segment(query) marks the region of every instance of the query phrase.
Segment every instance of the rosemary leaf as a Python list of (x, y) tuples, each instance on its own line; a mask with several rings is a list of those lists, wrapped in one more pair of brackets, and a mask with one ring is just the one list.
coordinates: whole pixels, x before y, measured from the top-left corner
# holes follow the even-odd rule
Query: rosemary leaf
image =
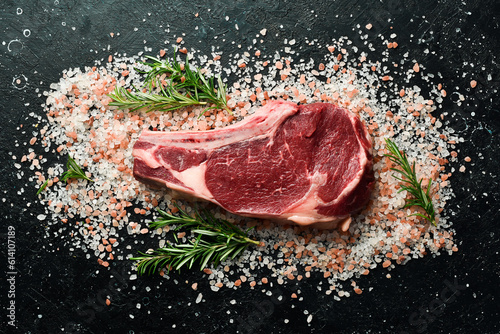
[(48, 185), (49, 180), (47, 179), (38, 190), (36, 194), (37, 197)]
[(400, 168), (391, 168), (392, 171), (399, 173), (402, 177), (393, 174), (395, 178), (403, 183), (399, 191), (400, 192), (405, 190), (415, 198), (406, 200), (405, 208), (415, 206), (420, 206), (427, 214), (415, 213), (409, 216), (418, 216), (423, 218), (436, 225), (435, 211), (430, 194), (432, 179), (429, 179), (429, 183), (426, 192), (422, 188), (423, 177), (418, 181), (415, 170), (415, 162), (410, 165), (406, 154), (404, 151), (400, 151), (396, 144), (388, 138), (385, 139), (386, 147), (390, 153), (383, 155), (389, 158), (389, 160)]

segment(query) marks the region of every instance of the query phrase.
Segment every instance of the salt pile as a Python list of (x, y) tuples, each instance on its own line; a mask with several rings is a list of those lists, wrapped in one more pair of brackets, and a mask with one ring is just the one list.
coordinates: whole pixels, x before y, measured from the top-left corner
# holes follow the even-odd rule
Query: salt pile
[[(338, 299), (364, 290), (355, 280), (380, 266), (388, 270), (428, 254), (437, 255), (457, 251), (450, 217), (445, 208), (453, 193), (445, 165), (458, 157), (453, 147), (462, 140), (443, 124), (443, 116), (433, 117), (446, 95), (442, 85), (432, 82), (432, 76), (423, 74), (425, 69), (407, 55), (397, 64), (398, 72), (393, 71), (387, 57), (381, 60), (371, 60), (346, 38), (340, 38), (323, 47), (324, 59), (318, 63), (308, 59), (295, 59), (292, 40), (284, 52), (266, 55), (257, 49), (249, 49), (233, 56), (220, 53), (200, 55), (194, 50), (182, 50), (189, 55), (191, 65), (203, 68), (206, 74), (235, 78), (229, 85), (229, 104), (233, 114), (199, 108), (187, 108), (172, 112), (128, 113), (109, 106), (110, 99), (107, 95), (117, 85), (126, 87), (139, 86), (142, 80), (135, 68), (141, 56), (130, 57), (110, 56), (107, 63), (96, 62), (95, 67), (67, 69), (59, 82), (51, 85), (51, 91), (44, 93), (47, 119), (30, 144), (41, 143), (44, 152), (36, 152), (32, 147), (21, 160), (30, 164), (35, 173), (31, 180), (41, 185), (48, 179), (48, 188), (39, 196), (45, 207), (44, 219), (50, 225), (46, 233), (64, 238), (72, 250), (82, 251), (105, 267), (113, 266), (113, 261), (125, 261), (150, 247), (144, 244), (153, 236), (156, 247), (162, 247), (169, 232), (167, 228), (150, 231), (146, 224), (155, 218), (155, 207), (175, 212), (171, 192), (151, 189), (135, 180), (132, 175), (132, 148), (142, 129), (148, 128), (160, 131), (205, 130), (223, 127), (243, 119), (269, 100), (284, 99), (299, 103), (332, 102), (357, 114), (365, 121), (373, 140), (374, 171), (377, 181), (368, 208), (354, 217), (349, 232), (306, 230), (275, 225), (271, 222), (243, 219), (211, 207), (217, 216), (248, 226), (258, 226), (251, 232), (253, 237), (264, 242), (264, 246), (247, 249), (241, 257), (204, 270), (213, 289), (253, 287), (274, 283), (279, 285), (317, 275), (324, 277), (324, 284), (317, 289)], [(417, 175), (424, 178), (424, 188), (433, 179), (433, 198), (439, 221), (437, 227), (411, 215), (414, 211), (403, 208), (407, 194), (399, 191), (399, 181), (393, 177), (389, 160), (383, 156), (386, 152), (384, 138), (392, 138), (417, 164)], [(46, 166), (42, 154), (58, 154), (72, 157), (95, 181), (73, 180), (65, 184), (58, 179), (64, 171), (64, 165)], [(418, 75), (431, 85), (430, 96), (424, 96), (422, 89), (412, 83), (412, 78)], [(396, 75), (403, 76), (407, 85), (400, 87), (392, 82)], [(130, 240), (137, 240), (135, 249), (120, 246)], [(231, 66), (222, 69), (220, 58), (225, 56)], [(390, 42), (386, 55), (397, 46), (397, 42)], [(182, 202), (182, 208), (191, 212), (190, 202)], [(171, 275), (162, 271), (161, 275), (168, 279)]]

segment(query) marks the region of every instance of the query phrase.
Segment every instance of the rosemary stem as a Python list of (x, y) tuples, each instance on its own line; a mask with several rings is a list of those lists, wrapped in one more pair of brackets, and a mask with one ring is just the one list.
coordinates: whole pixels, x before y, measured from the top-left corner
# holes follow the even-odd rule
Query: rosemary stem
[(413, 206), (420, 206), (427, 214), (415, 213), (410, 216), (418, 216), (423, 218), (436, 225), (435, 211), (430, 193), (432, 179), (429, 179), (429, 183), (427, 187), (427, 191), (423, 191), (422, 184), (423, 178), (418, 179), (416, 173), (415, 166), (415, 162), (411, 165), (408, 160), (406, 152), (400, 151), (396, 144), (390, 139), (386, 138), (386, 147), (390, 153), (384, 155), (393, 163), (401, 169), (391, 167), (391, 170), (401, 175), (401, 177), (395, 176), (394, 177), (403, 183), (399, 192), (406, 191), (414, 197), (414, 199), (406, 200), (405, 208)]

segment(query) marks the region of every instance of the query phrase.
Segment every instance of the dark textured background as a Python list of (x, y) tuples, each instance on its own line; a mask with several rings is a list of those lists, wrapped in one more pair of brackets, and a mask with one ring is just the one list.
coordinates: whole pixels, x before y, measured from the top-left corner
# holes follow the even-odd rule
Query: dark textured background
[[(16, 226), (17, 262), (16, 300), (18, 333), (25, 333), (191, 333), (234, 333), (239, 328), (242, 332), (283, 333), (307, 332), (318, 333), (423, 333), (499, 333), (499, 196), (499, 102), (500, 72), (497, 55), (500, 50), (499, 1), (438, 1), (394, 0), (373, 2), (350, 0), (328, 1), (283, 0), (250, 1), (126, 1), (96, 0), (16, 1), (2, 0), (0, 4), (0, 158), (0, 200), (2, 255), (1, 293), (2, 306), (0, 332), (8, 332), (5, 306), (7, 287), (4, 277), (7, 225)], [(355, 25), (363, 26), (373, 23), (369, 39), (379, 49), (369, 57), (376, 60), (384, 48), (376, 35), (396, 33), (399, 48), (390, 54), (396, 59), (406, 52), (427, 67), (426, 73), (441, 73), (449, 94), (455, 90), (467, 97), (462, 108), (451, 102), (459, 95), (454, 93), (444, 104), (450, 123), (467, 141), (459, 147), (459, 158), (472, 157), (465, 173), (455, 172), (451, 180), (457, 197), (445, 210), (453, 214), (460, 251), (452, 256), (427, 257), (396, 268), (388, 280), (384, 270), (377, 270), (357, 281), (362, 286), (374, 289), (338, 302), (314, 289), (319, 279), (308, 279), (293, 285), (280, 286), (283, 301), (278, 301), (260, 292), (246, 288), (211, 292), (206, 279), (196, 272), (176, 276), (179, 284), (156, 277), (129, 281), (129, 263), (114, 262), (110, 272), (97, 265), (94, 256), (88, 261), (80, 251), (72, 253), (56, 236), (44, 237), (46, 226), (35, 218), (42, 208), (35, 201), (35, 186), (26, 181), (31, 172), (24, 165), (25, 177), (19, 181), (11, 154), (20, 157), (27, 152), (25, 144), (31, 137), (33, 119), (26, 117), (31, 112), (42, 115), (42, 98), (37, 97), (34, 89), (47, 90), (50, 83), (57, 81), (63, 69), (93, 65), (94, 60), (104, 58), (115, 52), (135, 55), (147, 46), (155, 52), (164, 46), (164, 41), (185, 32), (186, 45), (209, 54), (211, 45), (217, 45), (225, 52), (237, 51), (233, 41), (246, 47), (261, 28), (269, 29), (262, 50), (268, 54), (283, 47), (284, 38), (297, 38), (301, 57), (319, 59), (320, 53), (303, 42), (304, 37), (317, 38), (324, 45), (333, 38), (345, 35), (361, 46)], [(443, 295), (448, 284), (462, 287), (443, 305), (435, 300)], [(13, 80), (22, 75), (28, 80), (25, 88), (15, 87)], [(298, 288), (304, 301), (293, 300), (289, 297)], [(200, 291), (206, 300), (199, 304), (193, 303)], [(315, 317), (308, 327), (304, 309)], [(468, 85), (472, 78), (479, 82), (473, 91)], [(109, 294), (113, 304), (105, 307), (104, 300)], [(189, 284), (199, 281), (198, 291), (193, 291)], [(110, 38), (110, 31), (121, 35)], [(168, 23), (171, 33), (164, 33)], [(449, 166), (458, 169), (460, 163)], [(26, 210), (28, 201), (34, 204)]]

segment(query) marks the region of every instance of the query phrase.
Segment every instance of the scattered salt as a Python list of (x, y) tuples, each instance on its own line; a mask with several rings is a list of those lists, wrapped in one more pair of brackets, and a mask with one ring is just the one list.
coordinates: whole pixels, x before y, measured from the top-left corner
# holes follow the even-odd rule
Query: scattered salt
[[(320, 67), (311, 60), (295, 65), (290, 46), (281, 54), (264, 56), (257, 50), (244, 50), (231, 59), (229, 69), (223, 69), (208, 57), (201, 56), (192, 60), (212, 74), (235, 73), (240, 76), (229, 89), (229, 106), (234, 110), (231, 118), (219, 111), (211, 111), (206, 117), (203, 106), (174, 112), (124, 113), (108, 106), (109, 100), (104, 96), (117, 84), (127, 87), (139, 84), (139, 75), (136, 71), (138, 56), (130, 57), (110, 56), (109, 61), (94, 68), (68, 69), (58, 83), (50, 84), (51, 91), (43, 94), (47, 99), (45, 108), (49, 118), (34, 143), (49, 146), (54, 154), (71, 155), (96, 182), (79, 181), (67, 184), (54, 181), (50, 189), (42, 193), (42, 201), (47, 204), (47, 214), (37, 215), (38, 220), (48, 219), (50, 227), (59, 228), (61, 217), (79, 222), (66, 224), (76, 234), (70, 241), (88, 252), (87, 258), (94, 256), (103, 263), (114, 263), (108, 258), (111, 254), (117, 262), (132, 256), (117, 255), (132, 247), (120, 247), (119, 238), (156, 238), (160, 247), (165, 245), (165, 230), (151, 232), (144, 227), (146, 219), (152, 219), (156, 206), (168, 210), (173, 208), (172, 194), (164, 190), (153, 190), (135, 180), (131, 173), (133, 167), (132, 148), (142, 128), (152, 127), (160, 131), (172, 131), (224, 127), (249, 115), (269, 99), (288, 99), (295, 102), (308, 103), (323, 101), (335, 103), (356, 113), (365, 121), (373, 138), (375, 162), (374, 169), (377, 180), (370, 207), (354, 218), (347, 237), (335, 230), (309, 235), (296, 227), (284, 228), (280, 225), (268, 224), (265, 228), (249, 232), (254, 237), (267, 243), (266, 247), (248, 248), (239, 260), (226, 260), (220, 267), (211, 268), (207, 276), (212, 292), (222, 288), (263, 287), (306, 279), (318, 273), (328, 285), (317, 289), (329, 295), (335, 286), (334, 299), (350, 296), (349, 292), (343, 290), (342, 283), (365, 274), (385, 263), (404, 264), (412, 258), (420, 258), (425, 249), (436, 255), (442, 247), (454, 247), (449, 221), (445, 215), (439, 215), (439, 227), (427, 226), (415, 217), (408, 217), (411, 211), (402, 209), (407, 193), (397, 193), (398, 181), (386, 167), (384, 137), (393, 137), (399, 146), (407, 152), (425, 179), (440, 177), (439, 159), (445, 159), (451, 150), (449, 143), (439, 136), (444, 133), (449, 141), (460, 142), (439, 119), (431, 125), (431, 113), (439, 107), (427, 101), (445, 98), (441, 90), (425, 97), (419, 87), (409, 85), (401, 95), (401, 88), (389, 85), (386, 92), (375, 88), (384, 77), (391, 78), (396, 74), (388, 72), (388, 66), (369, 59), (344, 37), (329, 43)], [(34, 175), (32, 180), (42, 184), (47, 173), (51, 179), (63, 173), (63, 165), (52, 166), (49, 173), (41, 161), (31, 147), (23, 163), (29, 163)], [(424, 70), (406, 54), (398, 65), (407, 69), (409, 78)], [(449, 181), (439, 190), (435, 205), (440, 208), (453, 196)], [(238, 222), (242, 218), (214, 209), (216, 216)], [(260, 268), (269, 268), (273, 272), (267, 277), (257, 277)], [(437, 247), (433, 236), (439, 239), (443, 236), (446, 245)], [(254, 225), (256, 221), (244, 218), (241, 225)], [(422, 146), (410, 144), (417, 136)], [(298, 42), (292, 38), (286, 45), (293, 46)], [(237, 286), (232, 277), (240, 278), (241, 282)], [(104, 247), (103, 238), (109, 241), (109, 248)], [(268, 29), (261, 29), (260, 36), (265, 36)], [(131, 274), (129, 280), (137, 280), (137, 274)], [(250, 57), (258, 52), (259, 57), (254, 61)], [(195, 303), (203, 299), (200, 292)], [(310, 266), (315, 257), (318, 265)], [(284, 246), (290, 240), (294, 246)], [(133, 252), (142, 251), (134, 246)], [(430, 233), (420, 233), (421, 228)], [(68, 109), (66, 102), (74, 107)]]

